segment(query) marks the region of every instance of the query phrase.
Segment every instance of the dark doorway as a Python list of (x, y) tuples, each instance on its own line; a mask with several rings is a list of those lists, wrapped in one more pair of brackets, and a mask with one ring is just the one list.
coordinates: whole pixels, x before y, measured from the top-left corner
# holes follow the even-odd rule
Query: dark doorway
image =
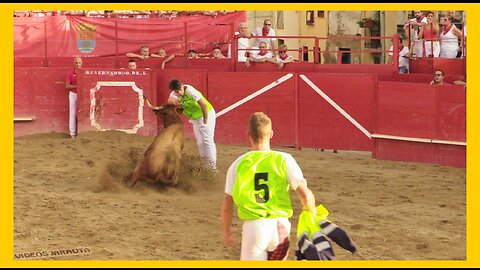
[(342, 52), (341, 57), (342, 57), (341, 62), (343, 64), (350, 64), (351, 62), (351, 52), (350, 54), (351, 49), (349, 48), (339, 48), (339, 52), (340, 51)]

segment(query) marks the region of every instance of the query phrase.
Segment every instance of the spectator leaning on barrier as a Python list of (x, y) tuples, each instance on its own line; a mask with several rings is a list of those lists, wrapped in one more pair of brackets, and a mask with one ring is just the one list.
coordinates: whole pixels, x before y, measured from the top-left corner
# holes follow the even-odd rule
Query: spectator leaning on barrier
[[(430, 85), (451, 85), (451, 84), (444, 81), (445, 77), (445, 74), (443, 70), (441, 69), (437, 69), (434, 74), (434, 78), (430, 83)], [(462, 86), (466, 86), (466, 82), (465, 82), (461, 80), (454, 80), (453, 83), (453, 85)]]
[(267, 60), (269, 62), (276, 64), (279, 68), (279, 69), (283, 68), (285, 64), (289, 63), (294, 61), (294, 58), (287, 53), (288, 47), (284, 44), (283, 44), (279, 46), (279, 48), (278, 53), (276, 57), (273, 57)]
[(139, 58), (143, 60), (150, 58), (150, 48), (146, 45), (144, 45), (140, 47), (140, 51), (139, 54), (135, 53), (127, 53), (126, 56), (128, 57), (135, 58), (133, 57)]
[(165, 64), (169, 62), (175, 58), (175, 55), (173, 54), (167, 57), (166, 50), (165, 48), (160, 48), (157, 54), (152, 53), (150, 56), (153, 58), (154, 57), (158, 58), (162, 58), (166, 59), (162, 62), (161, 67), (161, 69), (163, 69), (165, 68)]
[(75, 57), (73, 62), (74, 66), (73, 70), (67, 73), (65, 82), (65, 86), (68, 91), (69, 89), (69, 133), (71, 138), (75, 138), (77, 134), (77, 129), (76, 125), (77, 123), (76, 119), (77, 95), (77, 84), (76, 86), (77, 78), (77, 72), (82, 66), (83, 62), (80, 57)]
[(213, 50), (213, 54), (212, 52), (213, 58), (218, 59), (222, 59), (226, 58), (222, 53), (220, 47), (215, 47)]
[(196, 51), (197, 50), (191, 49), (187, 52), (187, 59), (195, 59), (199, 58)]
[(271, 52), (268, 51), (266, 43), (266, 42), (261, 41), (259, 47), (259, 51), (253, 51), (250, 55), (245, 64), (247, 68), (248, 67), (249, 67), (251, 62), (266, 62), (273, 57)]
[(448, 85), (448, 83), (444, 82), (445, 74), (443, 70), (439, 69), (437, 69), (434, 74), (434, 78), (430, 83), (430, 85)]

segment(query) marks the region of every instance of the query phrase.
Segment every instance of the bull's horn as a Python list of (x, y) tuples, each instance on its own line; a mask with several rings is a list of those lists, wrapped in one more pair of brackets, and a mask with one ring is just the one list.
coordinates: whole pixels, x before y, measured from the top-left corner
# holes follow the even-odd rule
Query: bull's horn
[(143, 96), (146, 101), (149, 108), (153, 110), (159, 110), (160, 108), (161, 107), (157, 107), (153, 106), (145, 96)]

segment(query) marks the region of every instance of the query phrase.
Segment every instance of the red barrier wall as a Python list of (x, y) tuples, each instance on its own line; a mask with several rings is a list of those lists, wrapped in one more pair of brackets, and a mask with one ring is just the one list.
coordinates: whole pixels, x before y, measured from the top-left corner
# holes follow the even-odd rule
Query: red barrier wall
[(377, 105), (377, 123), (375, 133), (402, 136), (413, 137), (430, 138), (434, 136), (436, 127), (435, 119), (436, 115), (435, 101), (435, 96), (436, 88), (425, 84), (409, 83), (387, 82), (378, 82)]
[(436, 69), (442, 69), (446, 75), (466, 75), (466, 58), (458, 58), (454, 59), (442, 58), (437, 57), (435, 58), (419, 58), (410, 61), (410, 73), (414, 73), (433, 74)]
[(437, 129), (436, 138), (443, 140), (460, 141), (466, 142), (466, 89), (461, 86), (437, 86), (437, 116), (436, 120), (437, 124)]
[[(248, 118), (253, 112), (262, 111), (268, 114), (272, 120), (273, 124), (274, 135), (270, 143), (274, 146), (293, 146), (295, 143), (295, 83), (294, 77), (288, 78), (288, 73), (278, 72), (233, 73), (231, 72), (208, 72), (209, 92), (209, 99), (216, 110), (217, 114), (220, 114), (229, 107), (242, 100), (246, 102), (217, 117), (216, 130), (216, 141), (222, 143), (245, 145), (249, 144), (246, 133)], [(287, 75), (284, 82), (277, 84), (274, 82)], [(273, 88), (265, 88), (266, 91), (260, 94), (259, 90), (263, 89), (273, 83)], [(257, 93), (260, 95), (249, 98), (248, 96)]]
[[(78, 114), (79, 132), (96, 129), (90, 121), (90, 91), (98, 81), (107, 82), (131, 81), (144, 90), (145, 95), (156, 105), (164, 103), (170, 93), (168, 86), (171, 79), (176, 78), (197, 88), (210, 100), (218, 115), (215, 140), (220, 143), (243, 145), (249, 144), (245, 135), (248, 116), (255, 111), (263, 111), (269, 114), (274, 123), (273, 146), (286, 146), (373, 151), (374, 158), (409, 161), (428, 162), (460, 167), (465, 166), (465, 143), (466, 133), (465, 88), (458, 86), (432, 86), (422, 83), (410, 83), (391, 81), (378, 81), (379, 74), (345, 73), (313, 73), (261, 72), (252, 67), (252, 72), (215, 72), (204, 69), (140, 69), (134, 72), (141, 72), (142, 76), (127, 75), (128, 69), (84, 68), (79, 77), (78, 84), (81, 88), (79, 95)], [(68, 132), (68, 92), (65, 88), (65, 73), (72, 68), (37, 67), (33, 68), (17, 68), (14, 74), (15, 117), (36, 117), (30, 121), (15, 121), (15, 136), (53, 131)], [(138, 120), (139, 94), (132, 91), (132, 86), (117, 87), (104, 85), (96, 93), (94, 120), (103, 128), (130, 129)], [(143, 107), (144, 126), (138, 129), (138, 134), (154, 136), (160, 128), (161, 123), (151, 111)], [(378, 134), (401, 136), (443, 141), (433, 143), (381, 138)], [(191, 125), (183, 116), (187, 137), (194, 138)], [(370, 133), (374, 139), (368, 139)]]
[(232, 60), (230, 59), (224, 58), (226, 59), (198, 58), (200, 59), (188, 59), (186, 62), (186, 66), (189, 68), (197, 68), (206, 69), (210, 72), (211, 71), (232, 71)]
[(162, 66), (161, 65), (164, 60), (163, 58), (150, 58), (143, 60), (144, 59), (135, 58), (131, 58), (124, 56), (122, 56), (117, 59), (118, 63), (117, 68), (121, 68), (128, 69), (128, 63), (130, 59), (134, 59), (138, 68), (142, 69), (147, 68), (154, 69), (158, 69)]
[(68, 131), (68, 96), (65, 89), (65, 80), (66, 68), (16, 68), (14, 72), (14, 117), (34, 117), (34, 121), (20, 122), (15, 122), (14, 136), (18, 136), (30, 134), (50, 132), (53, 131), (60, 132), (64, 132)]
[(466, 98), (465, 88), (460, 86), (434, 86), (426, 84), (393, 82), (383, 82), (378, 82), (376, 124), (375, 132), (382, 135), (397, 136), (399, 138), (376, 138), (374, 157), (380, 159), (384, 159), (435, 163), (452, 166), (465, 167), (466, 163), (466, 149), (465, 145), (466, 137)]
[(373, 153), (373, 158), (383, 160), (388, 160), (410, 162), (415, 162), (439, 164), (449, 166), (464, 168), (466, 167), (466, 146), (437, 144), (426, 143), (406, 141), (400, 141), (376, 138), (375, 141), (375, 150)]
[(147, 70), (131, 70), (98, 69), (84, 68), (78, 75), (77, 122), (78, 132), (90, 130), (97, 130), (122, 129), (129, 133), (152, 136), (157, 134), (159, 129), (158, 124), (158, 117), (146, 106), (144, 106), (143, 95), (150, 97), (156, 101), (156, 76), (155, 71)]
[[(334, 105), (331, 104), (302, 79), (300, 77), (298, 86), (299, 90), (299, 141), (301, 146), (317, 148), (359, 150), (373, 151), (373, 141), (342, 114), (338, 109), (342, 110), (354, 119), (358, 124), (371, 133), (373, 129), (374, 101), (374, 93), (376, 85), (376, 76), (371, 74), (347, 74), (348, 80), (345, 74), (328, 74), (308, 73), (304, 75), (321, 91), (332, 100)], [(338, 106), (337, 109), (333, 106)]]
[[(433, 74), (435, 73), (429, 74), (415, 74), (412, 73), (408, 74), (399, 74), (395, 76), (379, 76), (379, 80), (382, 81), (394, 81), (403, 82), (420, 83), (429, 84), (433, 79), (434, 75)], [(447, 83), (454, 84), (452, 83), (456, 80), (461, 80), (465, 82), (466, 79), (464, 75), (445, 75), (444, 81)]]

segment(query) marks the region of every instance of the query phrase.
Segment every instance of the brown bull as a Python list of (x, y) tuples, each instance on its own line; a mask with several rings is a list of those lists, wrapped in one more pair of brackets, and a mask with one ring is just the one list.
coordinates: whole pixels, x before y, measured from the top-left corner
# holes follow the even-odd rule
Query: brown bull
[(181, 156), (184, 145), (184, 132), (183, 123), (179, 115), (184, 110), (176, 105), (166, 104), (155, 108), (145, 97), (145, 99), (149, 108), (162, 119), (164, 129), (157, 135), (144, 154), (143, 158), (138, 163), (133, 173), (130, 186), (133, 187), (139, 179), (147, 179), (152, 180), (161, 185), (173, 186), (178, 183), (178, 174), (181, 163)]

